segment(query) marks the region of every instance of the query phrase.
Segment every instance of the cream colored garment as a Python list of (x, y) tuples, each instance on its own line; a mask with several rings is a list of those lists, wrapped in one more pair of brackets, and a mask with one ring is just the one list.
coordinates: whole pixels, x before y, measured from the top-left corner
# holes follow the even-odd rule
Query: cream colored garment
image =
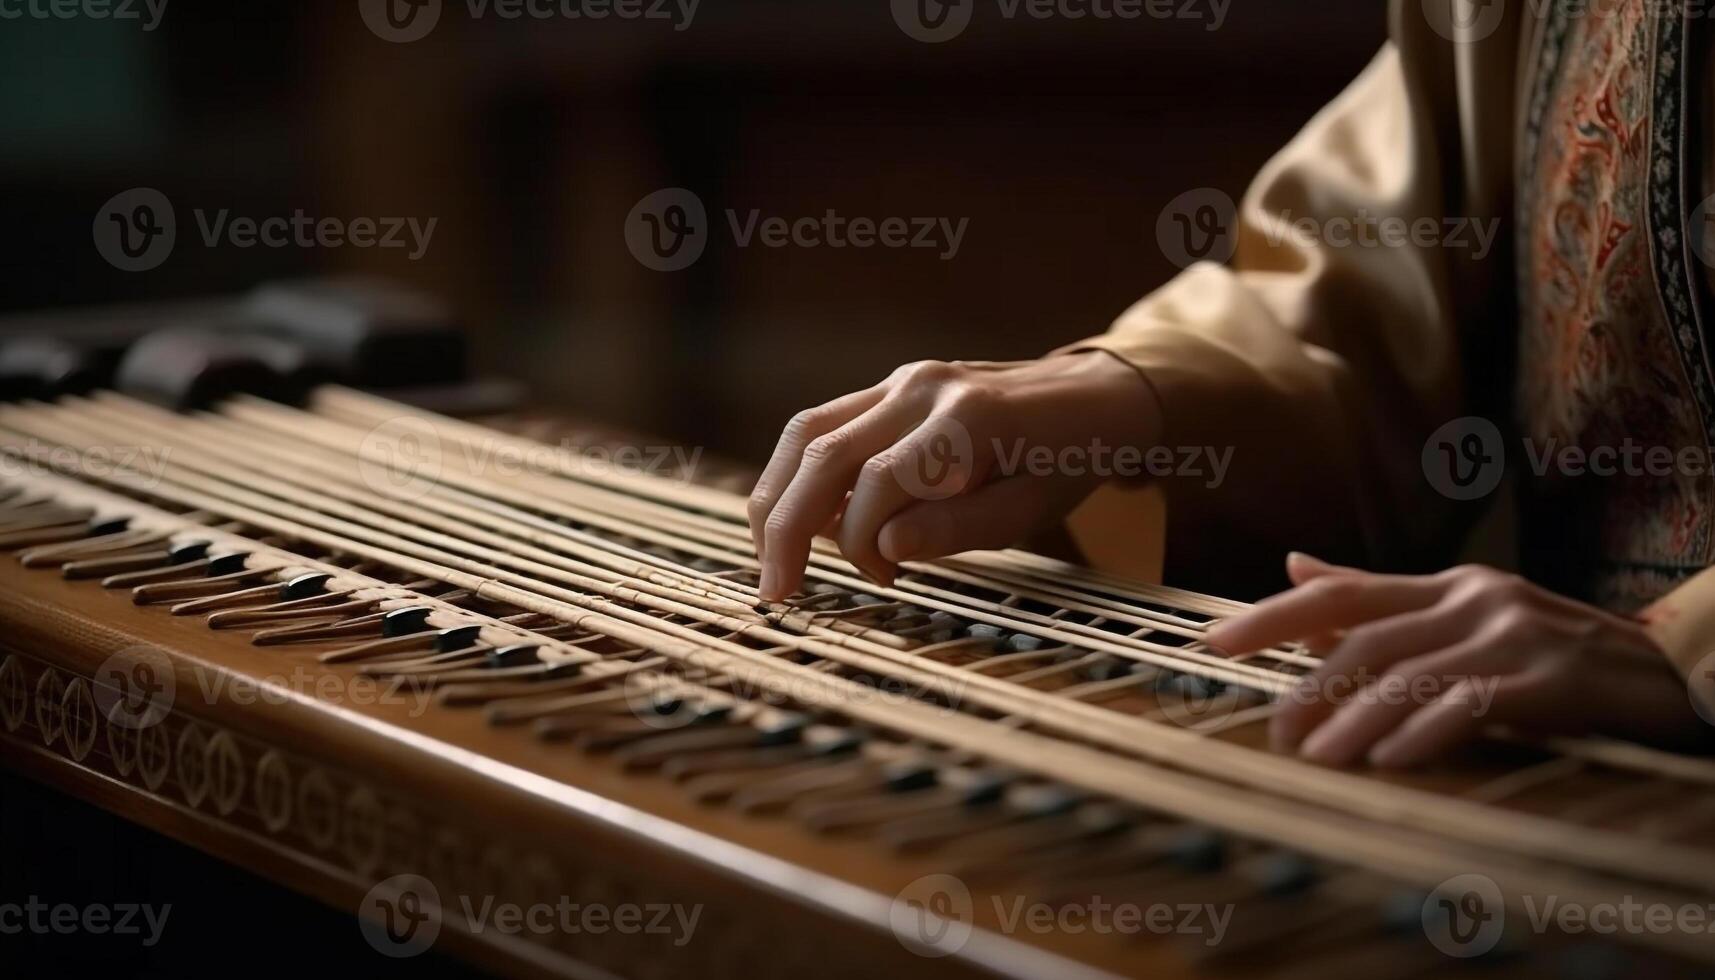
[[(1356, 81), (1261, 171), (1240, 205), (1236, 252), (1226, 266), (1196, 265), (1128, 310), (1107, 333), (1068, 349), (1106, 349), (1136, 366), (1162, 396), (1168, 445), (1231, 445), (1235, 449), (1227, 482), (1214, 491), (1169, 482), (1169, 559), (1201, 546), (1223, 561), (1237, 543), (1272, 554), (1289, 547), (1369, 567), (1426, 568), (1447, 562), (1476, 514), (1436, 492), (1423, 471), (1422, 452), (1429, 433), (1458, 416), (1505, 417), (1516, 321), (1512, 255), (1514, 146), (1521, 95), (1520, 63), (1539, 28), (1534, 4), (1486, 4), (1506, 11), (1493, 29), (1466, 0), (1392, 0), (1389, 43)], [(1481, 259), (1469, 248), (1325, 247), (1293, 233), (1295, 221), (1444, 219), (1450, 216), (1501, 230), (1492, 253)], [(1649, 611), (1652, 628), (1677, 665), (1688, 671), (1715, 646), (1715, 571), (1708, 571), (1668, 595)], [(1449, 40), (1440, 27), (1462, 20), (1488, 32), (1479, 40)]]

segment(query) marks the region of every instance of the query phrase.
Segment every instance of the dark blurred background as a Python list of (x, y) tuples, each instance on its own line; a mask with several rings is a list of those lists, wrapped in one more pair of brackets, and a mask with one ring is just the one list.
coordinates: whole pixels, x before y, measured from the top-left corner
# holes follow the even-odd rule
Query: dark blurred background
[[(1172, 272), (1153, 231), (1164, 203), (1205, 184), (1236, 193), (1259, 164), (1359, 70), (1385, 37), (1384, 5), (1370, 0), (1233, 0), (1218, 31), (1196, 0), (1193, 19), (1003, 18), (998, 0), (976, 0), (969, 29), (943, 44), (916, 41), (897, 25), (887, 0), (701, 0), (692, 20), (506, 18), (448, 0), (431, 34), (411, 43), (390, 43), (365, 26), (357, 0), (169, 1), (158, 24), (84, 18), (0, 20), (0, 148), (6, 228), (0, 306), (4, 311), (242, 291), (264, 280), (345, 271), (383, 274), (442, 295), (465, 317), (480, 369), (524, 379), (545, 404), (758, 459), (790, 412), (876, 380), (898, 363), (923, 357), (1022, 358), (1096, 330)], [(683, 272), (652, 272), (627, 252), (622, 225), (641, 197), (673, 185), (694, 189), (719, 223), (727, 207), (768, 216), (941, 217), (970, 224), (954, 260), (924, 249), (735, 248), (730, 234), (715, 234), (701, 260)], [(250, 216), (413, 217), (438, 220), (424, 256), (384, 248), (204, 247), (191, 210)], [(92, 218), (112, 195), (137, 186), (160, 189), (178, 210), (179, 246), (158, 269), (128, 274), (106, 263), (92, 244)]]

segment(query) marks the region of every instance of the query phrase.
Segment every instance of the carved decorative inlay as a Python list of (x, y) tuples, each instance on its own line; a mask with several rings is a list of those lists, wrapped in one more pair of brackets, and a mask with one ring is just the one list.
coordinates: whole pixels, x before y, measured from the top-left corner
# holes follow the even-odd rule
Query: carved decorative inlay
[(0, 721), (8, 732), (15, 732), (25, 722), (30, 706), (30, 686), (26, 678), (21, 659), (8, 654), (0, 664)]
[(108, 722), (105, 728), (109, 754), (116, 773), (122, 777), (129, 777), (137, 762), (139, 741), (139, 733), (136, 729), (114, 720), (114, 714), (123, 715), (124, 709), (119, 703), (111, 707)]
[(327, 775), (319, 769), (306, 772), (299, 785), (297, 799), (297, 807), (300, 826), (308, 840), (317, 848), (325, 850), (331, 848), (335, 843), (338, 831), (338, 804), (334, 789)]
[(533, 853), (522, 862), (517, 871), (521, 892), (529, 904), (554, 904), (558, 899), (561, 886), (561, 879), (552, 859), (542, 853)]
[[(570, 902), (613, 906), (661, 900), (656, 892), (644, 892), (596, 855), (518, 852), (497, 841), (481, 823), (459, 822), (438, 809), (393, 794), (387, 788), (336, 767), (325, 767), (237, 731), (218, 728), (168, 708), (152, 723), (139, 727), (121, 704), (106, 704), (89, 678), (16, 653), (0, 659), (0, 744), (12, 737), (64, 744), (61, 763), (127, 780), (151, 805), (175, 804), (180, 795), (204, 822), (279, 836), (277, 840), (320, 865), (331, 864), (365, 879), (387, 874), (422, 874), (445, 895), (495, 896), (498, 900), (528, 906)], [(534, 937), (557, 956), (597, 958), (604, 949), (596, 936), (552, 933)], [(641, 957), (631, 962), (628, 975), (666, 975), (671, 961)], [(97, 737), (105, 737), (106, 756), (92, 752)], [(255, 802), (254, 813), (242, 806), (247, 792)], [(33, 718), (40, 732), (24, 730)], [(178, 790), (166, 787), (171, 776)]]
[(188, 723), (180, 734), (175, 751), (175, 764), (178, 781), (187, 802), (194, 807), (200, 805), (208, 790), (208, 742), (199, 726)]
[(165, 725), (157, 725), (138, 732), (138, 768), (146, 787), (152, 791), (159, 791), (170, 772), (173, 754), (169, 737)]
[(276, 750), (268, 750), (261, 758), (257, 767), (255, 786), (256, 805), (265, 825), (270, 831), (278, 833), (290, 823), (293, 796), (290, 770), (284, 758)]
[(475, 882), (481, 894), (505, 894), (518, 895), (520, 890), (516, 887), (517, 881), (512, 872), (516, 860), (498, 845), (491, 844), (484, 848), (475, 868)]
[(221, 730), (208, 740), (206, 761), (212, 799), (218, 812), (223, 815), (229, 815), (236, 809), (242, 797), (246, 778), (245, 766), (239, 747), (230, 733)]
[(388, 810), (384, 832), (384, 856), (386, 867), (395, 870), (422, 867), (421, 826), (416, 816), (410, 811), (401, 807), (393, 807)]
[(470, 864), (469, 851), (466, 842), (458, 832), (448, 827), (441, 827), (432, 832), (424, 858), (431, 878), (441, 881), (470, 881), (470, 876), (466, 871)]
[(48, 668), (38, 677), (35, 689), (34, 708), (39, 735), (44, 745), (52, 746), (62, 734), (64, 682), (56, 670)]
[(373, 872), (380, 862), (383, 849), (383, 811), (375, 793), (367, 788), (360, 787), (350, 793), (345, 802), (342, 826), (342, 852), (355, 869), (366, 874)]
[(85, 759), (93, 748), (100, 723), (100, 716), (88, 683), (82, 678), (74, 676), (65, 687), (61, 703), (61, 713), (67, 752), (72, 759), (80, 762)]

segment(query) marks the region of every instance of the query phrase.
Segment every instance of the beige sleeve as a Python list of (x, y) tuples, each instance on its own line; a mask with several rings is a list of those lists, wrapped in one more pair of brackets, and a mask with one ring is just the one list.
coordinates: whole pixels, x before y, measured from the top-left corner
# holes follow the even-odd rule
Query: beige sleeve
[(1459, 287), (1495, 277), (1493, 262), (1510, 266), (1502, 240), (1481, 257), (1474, 248), (1346, 244), (1346, 229), (1370, 222), (1474, 221), (1501, 230), (1495, 187), (1475, 188), (1473, 169), (1504, 173), (1506, 168), (1469, 166), (1480, 154), (1456, 107), (1452, 45), (1396, 36), (1350, 86), (1262, 170), (1238, 207), (1235, 253), (1228, 265), (1196, 264), (1124, 313), (1107, 333), (1065, 349), (1106, 349), (1136, 367), (1160, 395), (1167, 445), (1233, 449), (1223, 482), (1172, 478), (1160, 482), (1167, 495), (1169, 576), (1190, 585), (1243, 582), (1222, 556), (1263, 554), (1249, 580), (1264, 585), (1280, 572), (1272, 557), (1291, 548), (1374, 568), (1414, 568), (1445, 561), (1463, 516), (1431, 487), (1421, 469), (1422, 446), (1433, 429), (1467, 412), (1461, 333), (1493, 329), (1464, 314), (1448, 285), (1475, 263), (1484, 269)]
[(1686, 677), (1690, 689), (1704, 707), (1704, 717), (1715, 722), (1715, 567), (1702, 572), (1654, 603), (1641, 614), (1649, 633), (1662, 648), (1679, 672)]

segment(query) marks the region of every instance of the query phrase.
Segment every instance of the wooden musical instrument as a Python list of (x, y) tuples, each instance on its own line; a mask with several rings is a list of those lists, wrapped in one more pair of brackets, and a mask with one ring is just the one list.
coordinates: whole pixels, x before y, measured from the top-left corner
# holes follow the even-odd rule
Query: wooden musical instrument
[[(1528, 740), (1503, 732), (1450, 764), (1409, 776), (1326, 770), (1266, 751), (1262, 722), (1317, 660), (1299, 647), (1228, 659), (1202, 644), (1207, 624), (1243, 606), (1009, 550), (906, 565), (890, 588), (868, 583), (825, 541), (814, 550), (805, 593), (782, 605), (760, 605), (743, 497), (659, 452), (592, 443), (513, 416), (478, 425), (337, 385), (320, 385), (298, 406), (223, 391), (189, 414), (104, 389), (0, 409), (0, 742), (7, 765), (354, 913), (391, 956), (436, 943), (488, 968), (518, 975), (849, 975), (1418, 976), (1457, 972), (1467, 954), (1534, 976), (1605, 963), (1619, 975), (1691, 975), (1715, 959), (1715, 942), (1684, 923), (1715, 900), (1715, 763), (1599, 739)], [(1598, 933), (1551, 910), (1672, 909), (1675, 925)]]

